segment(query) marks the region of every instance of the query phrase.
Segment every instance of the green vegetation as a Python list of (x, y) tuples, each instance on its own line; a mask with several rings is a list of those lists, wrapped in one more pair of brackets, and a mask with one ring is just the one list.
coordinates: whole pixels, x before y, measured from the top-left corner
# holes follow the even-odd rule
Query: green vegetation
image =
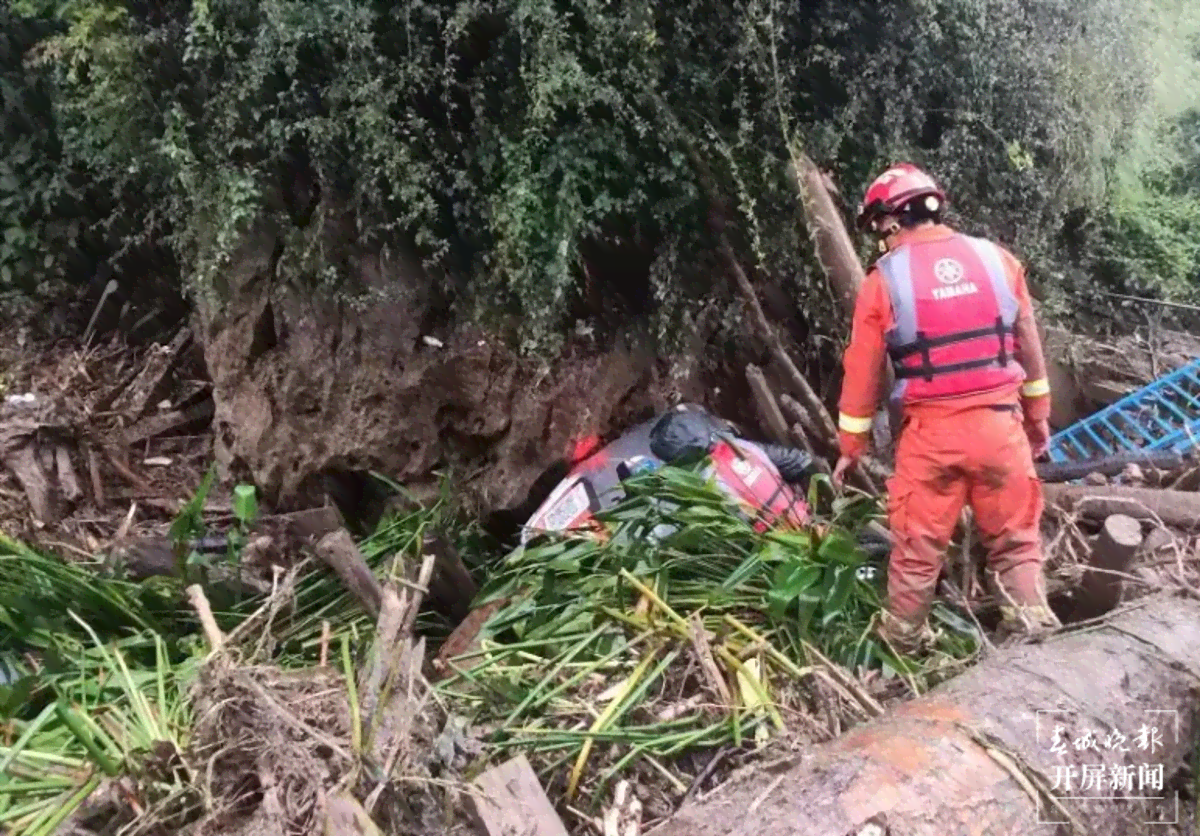
[[(918, 661), (896, 656), (870, 632), (879, 603), (881, 577), (859, 574), (870, 563), (855, 545), (853, 531), (879, 510), (867, 499), (839, 500), (834, 518), (818, 519), (819, 530), (756, 533), (695, 470), (669, 467), (631, 479), (628, 499), (602, 516), (608, 537), (561, 536), (516, 550), (499, 563), (478, 602), (508, 599), (484, 626), (479, 649), (449, 660), (453, 674), (438, 684), (437, 704), (483, 733), (487, 758), (524, 750), (554, 790), (591, 806), (609, 796), (610, 782), (630, 769), (648, 769), (676, 787), (691, 781), (679, 759), (715, 746), (748, 746), (783, 731), (805, 731), (821, 699), (812, 681), (831, 680), (860, 719), (873, 703), (854, 677), (872, 669), (904, 691), (923, 689), (969, 661), (977, 646), (973, 629), (947, 608), (936, 613), (944, 631), (938, 651)], [(15, 833), (47, 834), (105, 779), (126, 775), (130, 797), (176, 827), (194, 819), (205, 800), (202, 756), (192, 738), (198, 699), (211, 698), (212, 683), (194, 691), (205, 650), (194, 617), (162, 618), (170, 606), (184, 613), (182, 582), (162, 579), (137, 585), (95, 574), (94, 567), (65, 564), (5, 540), (0, 558), (0, 608), (10, 681), (1, 694), (10, 731), (0, 751), (0, 820)], [(304, 572), (290, 592), (269, 600), (247, 600), (216, 616), (229, 635), (258, 613), (248, 643), (257, 649), (247, 662), (312, 673), (322, 653), (323, 623), (332, 627), (325, 647), (335, 672), (354, 670), (365, 655), (376, 626), (333, 574)], [(448, 508), (439, 506), (386, 520), (360, 549), (381, 578), (400, 570), (432, 526), (446, 531)], [(712, 635), (713, 672), (729, 687), (732, 710), (720, 708), (720, 697), (695, 663), (696, 622)], [(436, 636), (437, 624), (430, 620), (422, 631)]]
[[(936, 618), (944, 628), (938, 652), (915, 663), (880, 643), (872, 630), (882, 593), (882, 574), (857, 547), (852, 532), (874, 503), (850, 502), (819, 536), (811, 530), (757, 533), (748, 521), (729, 512), (728, 500), (693, 471), (668, 467), (626, 481), (627, 500), (598, 517), (608, 536), (566, 535), (512, 553), (494, 573), (477, 602), (504, 601), (484, 628), (480, 649), (450, 661), (459, 671), (441, 686), (446, 697), (494, 732), (490, 743), (499, 751), (514, 749), (528, 753), (549, 781), (568, 771), (567, 797), (578, 791), (586, 767), (586, 794), (592, 807), (609, 796), (611, 782), (637, 766), (652, 765), (660, 774), (671, 775), (673, 761), (687, 751), (762, 739), (789, 726), (784, 718), (815, 711), (807, 684), (829, 661), (857, 673), (874, 669), (922, 688), (976, 650), (975, 631), (958, 616), (939, 605)], [(703, 631), (717, 637), (712, 650), (714, 676), (738, 683), (732, 714), (721, 710), (713, 682), (698, 671), (694, 643)]]
[(852, 202), (869, 177), (892, 158), (911, 157), (931, 167), (948, 187), (967, 227), (1001, 236), (1032, 261), (1052, 298), (1096, 304), (1093, 284), (1181, 296), (1196, 293), (1197, 146), (1196, 37), (1200, 15), (1186, 0), (1108, 0), (1076, 6), (1041, 0), (906, 0), (896, 3), (683, 0), (668, 7), (636, 3), (433, 0), (399, 4), (354, 0), (216, 0), (130, 5), (113, 0), (18, 0), (0, 12), (0, 79), (6, 117), (0, 143), (0, 282), (25, 289), (90, 279), (101, 260), (166, 294), (179, 275), (190, 292), (221, 295), (233, 251), (254, 222), (287, 231), (275, 268), (280, 281), (330, 283), (353, 295), (360, 289), (355, 259), (363, 253), (414, 249), (436, 273), (444, 309), (512, 317), (522, 337), (547, 347), (575, 317), (590, 316), (585, 287), (658, 322), (661, 337), (677, 333), (703, 300), (724, 292), (725, 280), (711, 266), (712, 242), (703, 224), (709, 205), (663, 107), (670, 109), (717, 174), (722, 198), (736, 207), (735, 244), (746, 263), (784, 283), (809, 331), (830, 332), (837, 320), (798, 229), (797, 198), (784, 168), (791, 140), (835, 172)]

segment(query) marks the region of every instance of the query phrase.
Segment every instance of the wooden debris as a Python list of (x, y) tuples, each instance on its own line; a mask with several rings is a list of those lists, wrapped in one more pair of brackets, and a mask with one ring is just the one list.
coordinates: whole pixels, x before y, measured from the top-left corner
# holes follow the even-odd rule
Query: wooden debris
[(1036, 464), (1037, 475), (1044, 483), (1055, 483), (1071, 481), (1084, 478), (1092, 474), (1101, 474), (1109, 477), (1119, 475), (1129, 464), (1136, 464), (1146, 468), (1169, 469), (1182, 467), (1185, 459), (1178, 454), (1153, 451), (1135, 451), (1081, 462), (1040, 462)]
[(772, 441), (781, 445), (788, 445), (790, 441), (787, 424), (779, 405), (762, 372), (756, 365), (746, 365), (745, 374), (757, 407), (759, 416)]
[(1068, 510), (1075, 510), (1088, 518), (1101, 521), (1114, 514), (1124, 514), (1139, 520), (1160, 521), (1164, 524), (1186, 530), (1200, 529), (1200, 493), (1119, 486), (1073, 486), (1050, 484), (1043, 487), (1047, 504), (1053, 504)]
[(470, 612), (472, 602), (478, 593), (478, 586), (453, 545), (441, 534), (430, 532), (423, 537), (422, 548), (424, 553), (434, 558), (434, 568), (432, 576), (428, 583), (428, 591), (431, 604), (440, 613), (456, 620), (465, 619)]
[(367, 664), (361, 670), (358, 684), (359, 702), (365, 728), (369, 731), (373, 726), (379, 703), (380, 693), (394, 654), (396, 645), (401, 635), (406, 607), (394, 589), (390, 586), (381, 590), (381, 602), (375, 634)]
[(336, 506), (332, 505), (261, 517), (254, 525), (254, 529), (268, 534), (281, 543), (293, 544), (301, 546), (315, 543), (327, 535), (343, 528), (345, 524), (342, 516)]
[(791, 169), (805, 214), (807, 228), (814, 245), (820, 265), (848, 316), (853, 313), (858, 291), (865, 279), (865, 273), (839, 210), (828, 190), (828, 181), (806, 154), (793, 150)]
[(130, 467), (121, 452), (109, 445), (102, 439), (94, 435), (89, 438), (89, 443), (103, 451), (114, 471), (145, 497), (156, 495), (156, 491), (150, 483)]
[(83, 494), (71, 460), (70, 453), (66, 445), (59, 443), (54, 448), (55, 465), (57, 480), (62, 494), (65, 499), (72, 503), (78, 500)]
[(406, 597), (406, 606), (402, 626), (402, 632), (410, 635), (414, 629), (417, 617), (425, 596), (430, 586), (430, 581), (434, 574), (437, 559), (436, 555), (428, 554), (423, 558), (414, 589), (411, 589)]
[(98, 510), (103, 509), (107, 504), (105, 491), (100, 469), (99, 457), (94, 447), (83, 440), (81, 444), (81, 450), (87, 462), (93, 501)]
[(698, 613), (693, 613), (689, 620), (689, 625), (691, 629), (691, 642), (702, 672), (707, 683), (715, 698), (724, 709), (731, 710), (734, 705), (731, 693), (713, 657), (710, 644), (710, 634), (706, 631)]
[[(414, 691), (415, 678), (419, 675), (420, 663), (425, 657), (423, 637), (414, 647), (412, 639), (416, 619), (423, 602), (425, 589), (433, 572), (434, 556), (426, 556), (419, 571), (415, 589), (405, 589), (398, 591), (390, 584), (382, 590), (382, 604), (375, 637), (367, 664), (360, 672), (360, 703), (364, 720), (364, 748), (371, 762), (388, 764), (395, 756), (395, 746), (408, 739), (405, 729), (412, 722), (427, 694), (423, 681), (418, 693)], [(378, 796), (373, 793), (366, 803), (366, 810), (371, 811)]]
[(58, 504), (55, 500), (54, 490), (39, 460), (36, 438), (33, 434), (21, 434), (10, 433), (0, 437), (0, 455), (6, 468), (14, 475), (26, 493), (34, 520), (41, 525), (51, 525), (58, 521)]
[(161, 436), (169, 432), (194, 425), (208, 424), (214, 414), (215, 406), (212, 400), (206, 400), (186, 409), (147, 416), (125, 430), (123, 436), (125, 443), (129, 445)]
[(1169, 489), (1183, 491), (1200, 491), (1200, 467), (1194, 467), (1184, 471), (1164, 486)]
[(827, 475), (831, 474), (831, 469), (827, 461), (824, 457), (818, 455), (814, 452), (806, 434), (803, 428), (799, 423), (794, 423), (789, 430), (789, 437), (799, 448), (804, 450), (813, 456), (813, 465), (816, 470)]
[(1200, 339), (1180, 332), (1162, 331), (1154, 352), (1134, 336), (1121, 337), (1111, 345), (1057, 328), (1046, 327), (1042, 339), (1051, 388), (1054, 394), (1050, 422), (1054, 428), (1063, 428), (1133, 392), (1200, 356)]
[(348, 791), (329, 797), (326, 803), (324, 836), (382, 836), (382, 832), (359, 802)]
[(204, 632), (212, 652), (219, 652), (224, 644), (224, 637), (216, 622), (207, 598), (201, 586), (194, 584), (187, 588), (188, 598), (201, 623)]
[(792, 421), (803, 427), (808, 427), (811, 423), (812, 419), (800, 404), (788, 394), (784, 393), (779, 396), (779, 402), (782, 409)]
[(191, 341), (192, 335), (190, 329), (183, 328), (167, 346), (156, 346), (151, 349), (144, 365), (137, 375), (112, 402), (111, 410), (135, 421), (143, 416), (147, 410), (165, 396), (171, 375), (181, 354)]
[(378, 619), (381, 610), (382, 600), (382, 588), (348, 532), (343, 527), (322, 537), (315, 547), (315, 553), (323, 562), (336, 572), (346, 586), (355, 596), (373, 619)]
[(467, 800), (468, 810), (475, 820), (480, 836), (567, 836), (568, 832), (550, 802), (535, 773), (524, 755), (518, 756), (486, 771), (473, 782)]
[[(118, 491), (113, 498), (123, 500), (135, 499), (142, 505), (168, 515), (177, 515), (187, 503), (186, 499), (178, 498), (174, 499), (162, 497), (152, 489), (148, 488), (142, 491)], [(233, 511), (231, 505), (227, 502), (211, 500), (205, 502), (202, 510), (202, 514), (223, 518), (233, 518)]]
[(828, 444), (836, 444), (836, 430), (828, 412), (792, 359), (778, 333), (771, 325), (767, 318), (750, 280), (738, 261), (728, 238), (722, 233), (719, 238), (721, 253), (743, 296), (749, 305), (753, 319), (761, 336), (771, 348), (773, 360), (803, 405), (813, 424), (806, 428)]
[(485, 660), (481, 657), (474, 657), (456, 661), (454, 657), (463, 656), (479, 649), (481, 629), (491, 617), (513, 599), (507, 597), (488, 602), (473, 610), (451, 633), (442, 645), (432, 664), (432, 679), (436, 681), (452, 674), (455, 668), (467, 670)]
[(1141, 525), (1136, 519), (1118, 513), (1107, 518), (1093, 547), (1090, 568), (1085, 572), (1080, 586), (1075, 595), (1071, 620), (1076, 621), (1099, 617), (1112, 610), (1119, 602), (1122, 585), (1120, 578), (1112, 572), (1128, 572), (1131, 562), (1143, 540)]
[[(829, 176), (822, 172), (804, 152), (791, 148), (790, 153), (792, 158), (791, 169), (805, 214), (806, 225), (821, 267), (841, 304), (847, 325), (852, 319), (858, 294), (866, 275), (841, 212), (833, 196), (836, 191)], [(896, 436), (895, 428), (899, 427), (899, 409), (887, 403), (880, 409), (872, 428), (875, 450), (882, 454), (892, 446)], [(894, 371), (890, 363), (885, 363), (881, 394), (890, 392), (895, 384)], [(873, 472), (872, 478), (881, 479), (879, 472)]]

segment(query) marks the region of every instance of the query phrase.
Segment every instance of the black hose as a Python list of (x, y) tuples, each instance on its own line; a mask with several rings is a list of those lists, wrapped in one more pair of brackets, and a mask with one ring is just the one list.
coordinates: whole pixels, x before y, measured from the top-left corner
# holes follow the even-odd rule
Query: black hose
[(816, 470), (812, 456), (808, 452), (801, 449), (766, 443), (757, 443), (768, 458), (776, 467), (784, 481), (791, 484), (805, 484)]

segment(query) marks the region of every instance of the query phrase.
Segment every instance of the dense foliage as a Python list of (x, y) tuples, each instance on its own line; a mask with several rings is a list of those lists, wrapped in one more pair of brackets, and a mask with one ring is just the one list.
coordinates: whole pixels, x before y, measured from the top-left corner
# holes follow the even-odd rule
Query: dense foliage
[[(920, 659), (897, 655), (873, 630), (887, 578), (856, 543), (856, 530), (878, 510), (871, 501), (841, 500), (816, 529), (758, 532), (694, 466), (645, 472), (623, 483), (626, 499), (597, 516), (603, 538), (571, 532), (546, 536), (510, 553), (491, 573), (476, 606), (499, 606), (481, 631), (478, 648), (446, 662), (457, 670), (438, 687), (480, 726), (493, 730), (487, 742), (499, 750), (523, 750), (548, 781), (556, 781), (572, 763), (566, 793), (595, 808), (604, 802), (612, 781), (651, 761), (672, 766), (684, 752), (768, 738), (771, 726), (785, 728), (784, 717), (813, 711), (803, 684), (825, 659), (859, 674), (869, 669), (920, 690), (946, 677), (978, 651), (978, 634), (962, 616), (938, 602), (932, 617), (941, 634), (935, 650)], [(693, 644), (703, 631), (715, 637), (710, 674), (699, 673)], [(714, 699), (717, 678), (730, 683), (732, 714), (695, 710)], [(827, 481), (815, 478), (810, 488), (811, 507)]]
[(744, 261), (800, 300), (808, 327), (829, 331), (831, 303), (798, 228), (798, 200), (784, 167), (793, 141), (834, 173), (852, 202), (871, 174), (894, 157), (911, 157), (932, 167), (952, 193), (964, 225), (1001, 236), (1032, 262), (1049, 287), (1069, 292), (1099, 277), (1118, 290), (1196, 292), (1199, 151), (1196, 141), (1196, 15), (1183, 0), (931, 0), (781, 2), (766, 0), (604, 3), (597, 0), (212, 0), (123, 3), (116, 0), (18, 0), (0, 14), (0, 89), (5, 117), (0, 147), (0, 281), (27, 289), (55, 280), (84, 281), (112, 266), (118, 278), (140, 283), (147, 272), (182, 277), (190, 291), (221, 290), (222, 272), (248, 224), (263, 219), (289, 232), (276, 269), (285, 281), (327, 281), (351, 289), (354, 253), (414, 247), (443, 280), (449, 303), (519, 316), (527, 337), (541, 339), (618, 298), (669, 330), (724, 285), (704, 222), (710, 202), (672, 125), (674, 116), (717, 173), (720, 198), (737, 205), (736, 245)]

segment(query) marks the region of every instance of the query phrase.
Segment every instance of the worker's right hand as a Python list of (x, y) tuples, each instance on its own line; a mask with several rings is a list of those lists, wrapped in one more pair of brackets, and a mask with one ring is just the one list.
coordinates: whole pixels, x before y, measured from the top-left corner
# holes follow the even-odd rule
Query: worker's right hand
[(1047, 453), (1050, 434), (1048, 420), (1044, 419), (1039, 421), (1027, 421), (1024, 426), (1031, 448), (1032, 458), (1036, 461)]

